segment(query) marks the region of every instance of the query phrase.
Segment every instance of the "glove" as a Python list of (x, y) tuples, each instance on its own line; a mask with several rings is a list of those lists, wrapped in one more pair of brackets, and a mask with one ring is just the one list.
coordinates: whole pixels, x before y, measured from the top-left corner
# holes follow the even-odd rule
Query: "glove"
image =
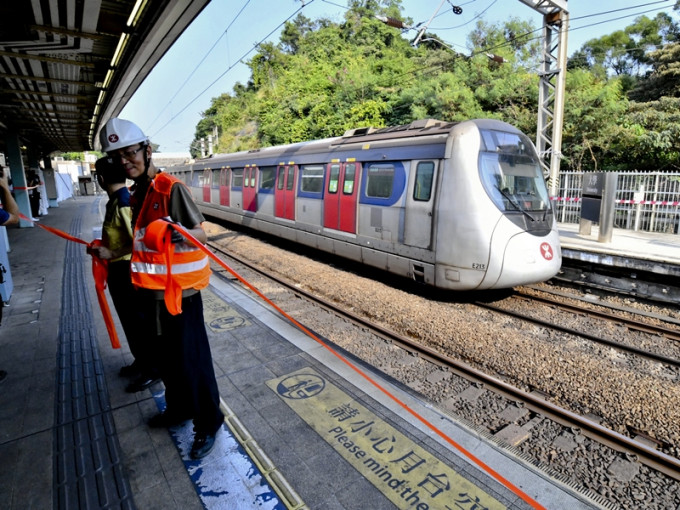
[[(177, 243), (184, 242), (185, 239), (180, 232), (170, 227), (171, 233), (171, 243)], [(171, 217), (167, 216), (162, 218), (166, 222), (177, 225), (182, 226), (181, 223), (174, 221)]]

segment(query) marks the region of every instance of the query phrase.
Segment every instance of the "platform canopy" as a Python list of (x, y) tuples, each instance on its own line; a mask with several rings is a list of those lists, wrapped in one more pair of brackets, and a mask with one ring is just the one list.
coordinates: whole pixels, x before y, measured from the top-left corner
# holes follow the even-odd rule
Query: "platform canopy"
[(156, 64), (185, 29), (210, 0), (23, 0), (0, 2), (0, 99), (0, 142), (8, 133), (16, 133), (23, 144), (32, 146), (45, 156), (53, 151), (78, 152), (93, 149), (94, 138), (103, 121), (118, 114)]

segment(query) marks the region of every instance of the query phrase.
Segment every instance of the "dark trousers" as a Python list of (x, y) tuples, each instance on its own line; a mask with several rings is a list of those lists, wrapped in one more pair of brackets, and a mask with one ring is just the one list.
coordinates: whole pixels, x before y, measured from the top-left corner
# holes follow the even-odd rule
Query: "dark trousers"
[(200, 292), (182, 299), (182, 314), (172, 315), (168, 312), (163, 300), (155, 300), (158, 334), (154, 339), (161, 376), (166, 389), (165, 397), (168, 412), (193, 418), (195, 433), (214, 434), (222, 425), (224, 417), (219, 407), (219, 392), (215, 376), (211, 352), (204, 321), (202, 298)]
[(153, 319), (145, 317), (140, 292), (132, 285), (130, 271), (130, 261), (123, 260), (109, 263), (107, 282), (109, 292), (127, 340), (131, 352), (143, 376), (158, 377), (158, 372), (153, 354), (153, 344), (151, 340), (152, 330), (149, 325)]

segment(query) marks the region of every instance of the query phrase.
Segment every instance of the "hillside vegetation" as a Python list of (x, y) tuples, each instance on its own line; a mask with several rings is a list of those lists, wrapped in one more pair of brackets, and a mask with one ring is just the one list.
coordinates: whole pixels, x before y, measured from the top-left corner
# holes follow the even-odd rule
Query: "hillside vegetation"
[[(217, 152), (231, 152), (340, 135), (348, 129), (364, 126), (382, 127), (403, 124), (423, 118), (457, 121), (475, 117), (494, 118), (509, 122), (534, 138), (536, 131), (541, 28), (515, 17), (497, 25), (480, 20), (468, 37), (468, 53), (455, 52), (433, 34), (425, 34), (416, 49), (401, 31), (378, 20), (375, 15), (388, 16), (412, 24), (402, 13), (399, 0), (350, 0), (344, 21), (338, 24), (327, 19), (310, 20), (302, 15), (287, 23), (277, 44), (263, 43), (248, 64), (252, 73), (248, 81), (213, 99), (196, 128), (196, 141), (218, 128)], [(636, 18), (626, 29), (592, 39), (575, 52), (570, 50), (562, 150), (564, 158), (561, 168), (579, 170), (680, 170), (680, 28), (675, 20), (680, 9), (680, 0), (671, 12)], [(503, 64), (489, 58), (490, 53), (504, 58)]]

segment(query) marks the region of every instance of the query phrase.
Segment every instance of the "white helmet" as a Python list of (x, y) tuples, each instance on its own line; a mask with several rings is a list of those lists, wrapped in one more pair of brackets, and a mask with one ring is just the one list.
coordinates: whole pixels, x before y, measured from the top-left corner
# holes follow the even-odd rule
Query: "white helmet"
[(106, 123), (99, 133), (101, 146), (103, 152), (108, 152), (139, 143), (146, 143), (148, 139), (137, 125), (130, 121), (118, 118), (111, 118)]

